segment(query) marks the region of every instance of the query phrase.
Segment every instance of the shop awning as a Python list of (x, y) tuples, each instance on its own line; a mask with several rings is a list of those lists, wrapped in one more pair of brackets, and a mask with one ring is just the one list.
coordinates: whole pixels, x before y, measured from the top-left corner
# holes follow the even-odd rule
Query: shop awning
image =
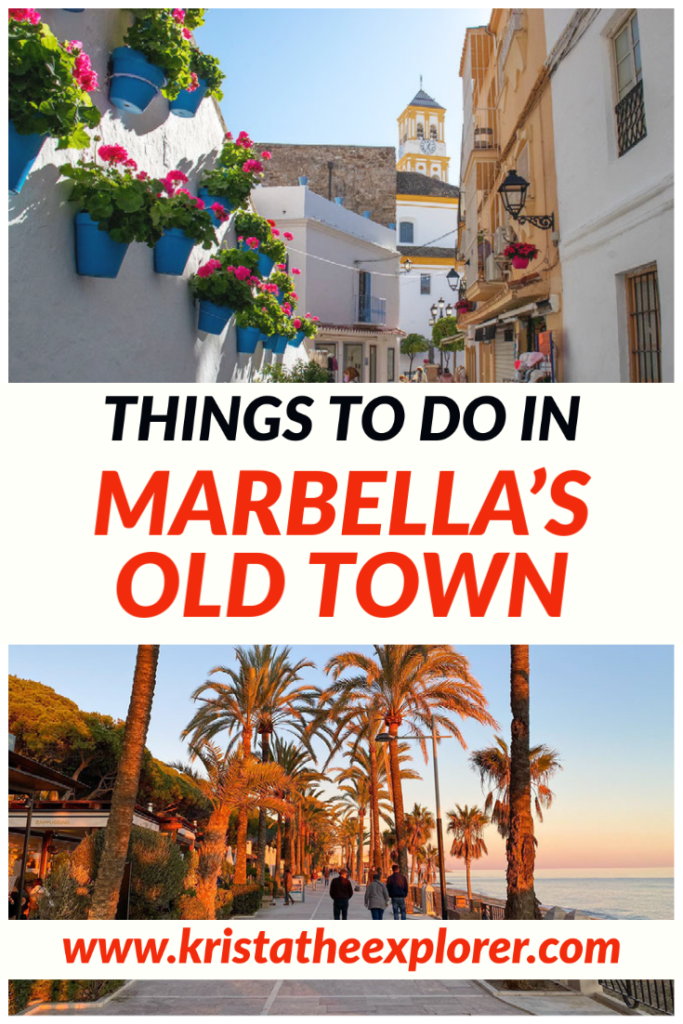
[(85, 791), (88, 787), (69, 777), (32, 759), (9, 750), (8, 792), (13, 795), (33, 794), (45, 791), (56, 791), (62, 793), (80, 791)]

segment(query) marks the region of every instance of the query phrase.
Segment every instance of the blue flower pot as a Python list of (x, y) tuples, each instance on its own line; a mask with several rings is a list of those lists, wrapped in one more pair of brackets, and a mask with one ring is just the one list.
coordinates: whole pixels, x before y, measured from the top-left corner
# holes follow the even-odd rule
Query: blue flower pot
[(160, 274), (182, 276), (190, 254), (196, 243), (194, 239), (187, 236), (183, 229), (165, 229), (163, 236), (156, 244), (154, 250), (154, 257), (155, 271)]
[(93, 220), (87, 212), (83, 211), (76, 214), (76, 265), (78, 275), (100, 278), (116, 278), (120, 269), (129, 245), (112, 240), (106, 231), (100, 230), (97, 222)]
[(275, 342), (273, 350), (276, 355), (280, 355), (284, 354), (289, 340), (286, 336), (275, 336)]
[(289, 342), (290, 345), (297, 348), (300, 347), (305, 337), (305, 333), (302, 331), (298, 331), (294, 339)]
[(264, 351), (271, 351), (274, 349), (277, 336), (273, 335), (269, 336), (265, 335), (261, 335), (260, 339), (263, 345)]
[(308, 180), (309, 180), (307, 176), (299, 176), (298, 181), (299, 181), (299, 185), (304, 187), (308, 184)]
[(170, 111), (177, 116), (187, 118), (193, 118), (196, 114), (201, 102), (205, 95), (209, 84), (203, 78), (199, 78), (199, 85), (193, 92), (186, 89), (181, 91), (176, 99), (170, 101)]
[(123, 46), (114, 49), (111, 56), (112, 72), (109, 93), (110, 102), (116, 107), (134, 114), (142, 114), (166, 82), (163, 70), (147, 61), (143, 54), (129, 47)]
[(209, 333), (219, 335), (224, 331), (229, 321), (234, 314), (234, 309), (225, 306), (221, 306), (207, 300), (201, 300), (199, 311), (198, 330)]
[(27, 135), (18, 133), (10, 119), (9, 124), (9, 192), (15, 194), (20, 192), (47, 137), (43, 134), (31, 134)]
[(268, 278), (274, 266), (275, 261), (263, 253), (259, 252), (258, 257), (258, 269), (263, 278)]
[(231, 212), (235, 209), (228, 200), (223, 197), (210, 195), (206, 188), (201, 188), (198, 193), (199, 197), (204, 201), (207, 210), (215, 227), (220, 226), (221, 222), (210, 208), (215, 203), (219, 203), (226, 211)]
[(255, 351), (261, 336), (259, 328), (253, 327), (243, 328), (238, 326), (236, 330), (237, 340), (237, 352), (241, 354), (253, 354)]
[(86, 10), (84, 9), (61, 9), (68, 13), (82, 13)]

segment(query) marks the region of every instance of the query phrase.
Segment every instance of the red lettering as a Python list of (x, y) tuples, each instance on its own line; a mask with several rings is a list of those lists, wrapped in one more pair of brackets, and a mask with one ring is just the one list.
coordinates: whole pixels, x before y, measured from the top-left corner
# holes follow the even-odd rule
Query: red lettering
[(570, 523), (564, 524), (555, 519), (550, 519), (544, 528), (552, 534), (559, 536), (568, 536), (578, 533), (586, 523), (588, 516), (588, 507), (582, 499), (567, 493), (566, 485), (570, 483), (578, 483), (584, 486), (590, 481), (591, 477), (582, 471), (567, 471), (558, 475), (551, 485), (551, 498), (558, 507), (566, 509), (572, 513), (572, 519)]
[[(130, 559), (122, 568), (117, 579), (117, 598), (121, 606), (129, 615), (140, 618), (150, 618), (163, 613), (173, 604), (179, 590), (180, 580), (178, 569), (170, 557), (159, 552), (145, 552)], [(156, 602), (150, 605), (142, 605), (135, 601), (132, 595), (133, 581), (137, 570), (147, 565), (154, 565), (161, 569), (164, 577), (162, 593)]]
[[(240, 471), (235, 506), (235, 512), (233, 522), (233, 535), (242, 536), (247, 534), (249, 516), (251, 512), (255, 513), (264, 535), (279, 535), (280, 531), (270, 509), (272, 505), (276, 503), (282, 493), (282, 483), (276, 474), (266, 471)], [(263, 483), (266, 488), (266, 495), (259, 499), (253, 498), (253, 488), (256, 483)]]
[[(419, 575), (416, 567), (410, 558), (398, 552), (389, 552), (372, 557), (361, 569), (358, 575), (356, 587), (357, 598), (363, 610), (369, 614), (379, 618), (386, 618), (400, 614), (409, 608), (417, 594), (419, 586)], [(403, 575), (403, 586), (399, 598), (393, 603), (389, 605), (381, 605), (375, 601), (372, 595), (372, 581), (377, 570), (386, 565), (396, 565)]]
[[(284, 571), (280, 563), (272, 556), (262, 553), (235, 553), (233, 561), (233, 565), (227, 609), (227, 617), (255, 617), (265, 614), (273, 609), (281, 599), (285, 585)], [(244, 602), (247, 570), (250, 565), (262, 565), (266, 570), (269, 577), (268, 593), (258, 604), (247, 605)]]
[(95, 535), (108, 535), (112, 499), (116, 506), (124, 528), (129, 529), (136, 525), (147, 505), (152, 502), (149, 535), (158, 535), (162, 534), (169, 475), (169, 471), (158, 471), (153, 473), (133, 508), (129, 505), (117, 471), (104, 471), (102, 474), (95, 529)]
[[(287, 530), (287, 534), (293, 536), (322, 534), (331, 528), (335, 520), (335, 509), (330, 503), (338, 488), (337, 481), (333, 474), (325, 472), (312, 472), (295, 471), (293, 478)], [(315, 509), (319, 514), (317, 522), (304, 524), (304, 516), (306, 509)], [(307, 494), (308, 483), (319, 483), (322, 493), (314, 497)]]
[[(189, 521), (209, 521), (213, 535), (226, 535), (227, 533), (214, 477), (212, 471), (197, 471), (191, 483), (169, 530), (169, 536), (181, 535)], [(202, 490), (205, 495), (207, 506), (206, 510), (197, 510), (194, 506)]]
[(516, 553), (515, 558), (508, 617), (520, 617), (522, 612), (525, 584), (528, 580), (547, 614), (552, 617), (560, 617), (562, 608), (568, 557), (568, 553), (559, 553), (554, 556), (553, 571), (550, 589), (547, 588), (529, 555), (525, 553)]
[(426, 531), (426, 523), (410, 523), (406, 522), (407, 514), (407, 506), (410, 489), (411, 471), (397, 471), (390, 522), (389, 535), (424, 535)]
[(361, 471), (350, 471), (348, 481), (342, 529), (342, 535), (379, 535), (381, 531), (381, 524), (361, 524), (358, 519), (361, 509), (378, 508), (379, 499), (375, 497), (365, 497), (362, 493), (364, 483), (376, 482), (381, 483), (387, 480), (387, 472)]
[(201, 605), (201, 594), (205, 561), (206, 557), (205, 553), (195, 553), (191, 554), (190, 559), (184, 611), (184, 617), (220, 617), (220, 605)]
[[(500, 471), (497, 475), (470, 531), (471, 535), (483, 535), (491, 521), (511, 521), (514, 535), (529, 535), (522, 503), (514, 471)], [(508, 501), (508, 509), (497, 510), (496, 505), (504, 490)]]
[(335, 615), (336, 599), (339, 577), (340, 567), (345, 564), (356, 564), (358, 557), (358, 553), (347, 553), (326, 552), (310, 554), (309, 565), (324, 565), (324, 570), (319, 615), (321, 617), (331, 617)]
[(449, 523), (449, 515), (452, 499), (454, 476), (454, 471), (444, 471), (439, 473), (433, 524), (433, 535), (467, 535), (470, 525), (462, 523)]
[(425, 553), (424, 557), (432, 610), (435, 617), (446, 617), (449, 613), (461, 581), (464, 579), (469, 610), (472, 617), (483, 617), (486, 613), (509, 556), (508, 553), (498, 553), (493, 556), (480, 591), (478, 588), (473, 556), (470, 552), (459, 555), (453, 574), (445, 591), (441, 569), (440, 555), (433, 553)]

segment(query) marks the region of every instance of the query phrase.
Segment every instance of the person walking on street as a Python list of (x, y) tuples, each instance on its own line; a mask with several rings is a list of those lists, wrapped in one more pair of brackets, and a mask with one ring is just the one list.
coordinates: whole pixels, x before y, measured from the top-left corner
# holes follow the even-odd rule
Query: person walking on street
[(367, 886), (364, 899), (366, 908), (370, 909), (372, 920), (382, 920), (385, 909), (389, 906), (390, 898), (387, 887), (382, 883), (380, 873), (376, 872), (373, 876), (373, 879)]
[(316, 891), (317, 886), (318, 874), (317, 869), (314, 868), (311, 873), (312, 887), (313, 891)]
[(408, 895), (408, 879), (401, 873), (398, 863), (392, 866), (392, 874), (388, 877), (386, 885), (391, 901), (395, 920), (406, 920), (406, 898)]
[(347, 868), (342, 868), (339, 876), (333, 879), (329, 888), (329, 894), (333, 902), (333, 906), (334, 920), (347, 920), (349, 901), (353, 896), (354, 888), (349, 878), (349, 874)]
[(294, 904), (294, 901), (291, 895), (291, 890), (293, 886), (293, 875), (289, 866), (286, 866), (283, 883), (284, 882), (285, 899), (284, 903), (285, 907), (289, 904)]
[(325, 865), (323, 870), (324, 886), (325, 888), (329, 887), (330, 875), (330, 870), (329, 865)]

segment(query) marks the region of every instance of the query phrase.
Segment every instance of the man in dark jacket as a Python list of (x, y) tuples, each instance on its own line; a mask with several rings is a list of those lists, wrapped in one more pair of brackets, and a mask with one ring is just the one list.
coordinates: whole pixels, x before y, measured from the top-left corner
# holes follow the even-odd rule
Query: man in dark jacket
[(293, 905), (294, 901), (291, 895), (291, 891), (293, 887), (293, 875), (290, 867), (287, 865), (285, 868), (284, 883), (285, 898), (284, 903), (285, 907), (289, 904)]
[(406, 898), (408, 895), (408, 879), (401, 873), (398, 863), (392, 866), (392, 874), (388, 877), (386, 887), (390, 896), (395, 920), (406, 920)]
[(349, 900), (353, 897), (353, 886), (349, 878), (348, 869), (342, 868), (339, 876), (334, 878), (330, 883), (329, 890), (329, 894), (333, 901), (334, 920), (347, 920)]

